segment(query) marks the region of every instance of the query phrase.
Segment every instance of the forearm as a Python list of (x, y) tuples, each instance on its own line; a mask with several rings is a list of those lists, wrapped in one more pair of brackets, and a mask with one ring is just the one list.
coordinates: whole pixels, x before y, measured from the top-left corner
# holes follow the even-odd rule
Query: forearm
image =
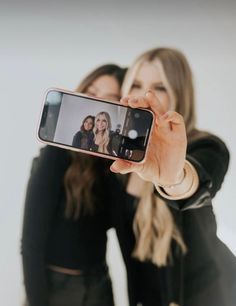
[(198, 187), (192, 195), (187, 198), (183, 198), (178, 200), (170, 199), (166, 198), (155, 189), (155, 194), (160, 197), (166, 200), (169, 206), (178, 209), (183, 210), (199, 208), (205, 206), (211, 205), (211, 200), (215, 195), (220, 188), (223, 182), (226, 173), (228, 168), (229, 160), (229, 153), (225, 145), (221, 140), (214, 136), (209, 136), (191, 143), (188, 147), (186, 159), (192, 164), (197, 173), (199, 182)]
[(23, 243), (22, 250), (22, 261), (23, 267), (24, 283), (28, 302), (30, 306), (48, 306), (48, 288), (46, 274), (46, 270), (43, 255), (36, 252), (31, 249), (27, 247), (25, 243)]
[(64, 170), (60, 161), (65, 155), (61, 149), (46, 147), (41, 150), (39, 157), (33, 161), (31, 173), (26, 192), (22, 234), (22, 259), (25, 285), (26, 289), (27, 297), (31, 306), (43, 306), (47, 305), (47, 285), (45, 261), (45, 247), (49, 232), (52, 224), (52, 220), (57, 208), (58, 196), (61, 187)]

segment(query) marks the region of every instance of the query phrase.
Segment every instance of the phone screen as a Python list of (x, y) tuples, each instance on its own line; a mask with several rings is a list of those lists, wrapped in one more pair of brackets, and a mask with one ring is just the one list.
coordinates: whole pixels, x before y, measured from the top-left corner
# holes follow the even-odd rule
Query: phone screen
[(105, 101), (97, 100), (96, 98), (80, 96), (76, 94), (55, 90), (51, 90), (47, 92), (40, 122), (38, 134), (40, 139), (45, 142), (66, 146), (66, 147), (79, 149), (79, 151), (95, 152), (106, 157), (111, 156), (137, 162), (141, 162), (144, 158), (153, 121), (153, 116), (150, 111), (142, 109), (134, 109), (114, 103)]

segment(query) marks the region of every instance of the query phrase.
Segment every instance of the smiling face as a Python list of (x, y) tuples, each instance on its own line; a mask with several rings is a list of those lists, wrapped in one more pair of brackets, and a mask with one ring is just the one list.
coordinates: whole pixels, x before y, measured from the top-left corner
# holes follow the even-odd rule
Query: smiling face
[(106, 130), (108, 127), (108, 122), (105, 116), (105, 115), (100, 114), (100, 115), (97, 116), (96, 119), (95, 125), (98, 132), (102, 132)]
[(120, 87), (118, 82), (115, 77), (108, 75), (104, 75), (99, 77), (87, 88), (87, 89), (85, 93), (91, 96), (100, 98), (105, 99), (117, 101), (120, 99)]
[(84, 131), (88, 131), (92, 130), (94, 123), (92, 118), (88, 118), (84, 121), (83, 125), (84, 129)]
[(174, 99), (172, 91), (167, 80), (161, 64), (159, 60), (155, 60), (150, 62), (146, 61), (142, 63), (136, 74), (133, 82), (131, 86), (129, 94), (136, 96), (144, 95), (147, 90), (150, 89), (154, 90), (159, 100), (165, 107), (167, 109), (171, 108)]

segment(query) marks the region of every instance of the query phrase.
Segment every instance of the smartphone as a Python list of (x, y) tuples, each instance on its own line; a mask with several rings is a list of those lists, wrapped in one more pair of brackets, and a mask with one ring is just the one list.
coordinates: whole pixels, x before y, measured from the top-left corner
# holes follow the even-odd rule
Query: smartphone
[(44, 143), (72, 150), (106, 158), (114, 159), (118, 158), (135, 162), (140, 162), (144, 161), (149, 141), (151, 131), (154, 119), (154, 115), (150, 110), (138, 108), (136, 109), (121, 105), (117, 102), (107, 101), (82, 94), (54, 88), (51, 88), (46, 92), (37, 132), (39, 140)]

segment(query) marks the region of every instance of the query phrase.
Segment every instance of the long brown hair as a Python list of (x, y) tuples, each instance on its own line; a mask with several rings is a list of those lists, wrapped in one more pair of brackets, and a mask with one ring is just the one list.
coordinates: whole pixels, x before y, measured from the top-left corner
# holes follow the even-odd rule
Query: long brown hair
[[(81, 213), (90, 214), (94, 212), (95, 203), (97, 198), (93, 190), (95, 182), (102, 184), (102, 180), (96, 178), (101, 178), (108, 170), (109, 161), (103, 159), (89, 156), (85, 154), (71, 152), (71, 163), (66, 172), (64, 178), (64, 182), (66, 193), (66, 203), (65, 214), (67, 218), (71, 218), (78, 219)], [(75, 91), (85, 93), (90, 85), (99, 77), (105, 75), (113, 76), (117, 80), (119, 85), (121, 86), (126, 69), (113, 64), (106, 64), (90, 72), (81, 82), (77, 87)]]
[[(141, 260), (150, 260), (155, 264), (159, 266), (166, 265), (170, 256), (171, 244), (172, 240), (175, 240), (185, 254), (187, 249), (180, 232), (174, 221), (172, 214), (165, 202), (153, 195), (153, 185), (149, 182), (144, 182), (143, 191), (135, 216), (133, 226), (136, 239), (136, 245), (133, 254)], [(198, 131), (196, 128), (196, 120), (195, 103), (193, 81), (191, 69), (187, 60), (183, 53), (178, 50), (171, 48), (158, 48), (147, 51), (137, 58), (134, 63), (127, 72), (122, 89), (122, 94), (125, 95), (129, 94), (137, 73), (143, 63), (147, 62), (155, 64), (155, 61), (159, 61), (164, 72), (164, 75), (166, 83), (165, 85), (171, 101), (171, 108), (179, 113), (183, 116), (186, 127), (188, 141), (191, 141), (206, 134)]]
[(86, 131), (84, 126), (85, 122), (89, 119), (91, 119), (93, 125), (92, 126), (91, 131), (93, 129), (94, 125), (94, 120), (95, 120), (94, 116), (90, 115), (86, 116), (83, 120), (80, 128), (80, 132), (81, 131), (85, 132)]

